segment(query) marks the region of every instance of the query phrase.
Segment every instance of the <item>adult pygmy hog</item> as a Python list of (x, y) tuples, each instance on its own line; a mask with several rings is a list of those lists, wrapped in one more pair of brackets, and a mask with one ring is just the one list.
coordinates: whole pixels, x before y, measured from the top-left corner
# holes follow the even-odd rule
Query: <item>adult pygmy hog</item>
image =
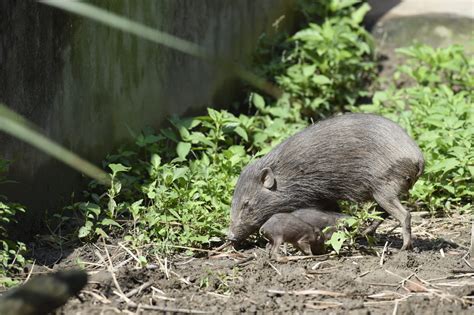
[(276, 147), (266, 155), (245, 167), (240, 176), (236, 185), (231, 206), (231, 221), (228, 238), (234, 242), (243, 240), (256, 230), (274, 214), (281, 212), (290, 212), (298, 209), (311, 207), (321, 202), (333, 202), (339, 200), (346, 200), (358, 202), (374, 200), (388, 213), (400, 221), (402, 227), (403, 243), (402, 249), (412, 248), (410, 214), (401, 204), (398, 197), (409, 190), (423, 172), (424, 162), (423, 156), (418, 146), (399, 125), (388, 119), (373, 114), (346, 114), (321, 121), (292, 136)]

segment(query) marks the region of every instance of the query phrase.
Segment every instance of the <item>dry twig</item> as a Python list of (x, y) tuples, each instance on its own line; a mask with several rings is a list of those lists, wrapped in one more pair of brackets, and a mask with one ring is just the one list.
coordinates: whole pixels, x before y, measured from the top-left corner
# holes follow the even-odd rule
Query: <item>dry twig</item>
[(111, 302), (110, 300), (105, 297), (105, 296), (100, 293), (93, 292), (93, 291), (84, 290), (80, 292), (84, 293), (82, 294), (86, 294), (90, 295), (99, 301), (103, 304), (110, 304)]
[(126, 297), (121, 288), (118, 282), (115, 274), (112, 260), (107, 248), (107, 246), (104, 239), (102, 239), (103, 244), (106, 255), (108, 257), (109, 263), (109, 272), (111, 273), (112, 279), (116, 288), (119, 291), (113, 291), (113, 293), (117, 295), (123, 299), (127, 304), (132, 303), (134, 303), (127, 297)]
[(29, 271), (27, 276), (24, 282), (27, 282), (30, 278), (33, 272), (35, 265), (35, 261), (33, 261), (31, 268)]
[(128, 298), (129, 298), (134, 295), (149, 287), (153, 284), (153, 281), (149, 281), (147, 282), (146, 282), (141, 285), (140, 286), (133, 289), (126, 294), (124, 295)]
[(281, 272), (271, 263), (269, 261), (265, 262), (272, 268), (276, 271), (279, 276), (282, 276)]
[(388, 241), (386, 241), (381, 255), (379, 265), (382, 266), (383, 266), (385, 255), (385, 253), (387, 249), (388, 245)]
[(272, 290), (271, 290), (267, 290), (268, 293), (282, 295), (286, 294), (293, 295), (321, 295), (335, 297), (342, 297), (347, 295), (345, 294), (331, 291), (321, 290), (312, 289), (295, 291)]
[(121, 243), (119, 241), (118, 245), (123, 249), (134, 259), (135, 259), (138, 265), (141, 265), (141, 261), (139, 259), (131, 250), (126, 247)]

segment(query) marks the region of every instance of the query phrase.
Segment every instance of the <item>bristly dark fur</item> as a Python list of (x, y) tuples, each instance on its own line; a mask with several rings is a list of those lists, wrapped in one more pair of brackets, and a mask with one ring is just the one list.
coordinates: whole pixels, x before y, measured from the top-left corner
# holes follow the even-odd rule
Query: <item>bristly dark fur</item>
[[(322, 200), (348, 200), (358, 202), (374, 199), (382, 199), (390, 203), (394, 198), (398, 200), (399, 195), (408, 191), (422, 173), (424, 164), (423, 156), (418, 146), (406, 133), (402, 128), (389, 119), (370, 114), (346, 114), (319, 122), (292, 136), (271, 151), (267, 155), (247, 166), (242, 172), (235, 189), (231, 213), (231, 232), (236, 239), (243, 239), (256, 230), (273, 214), (280, 212), (288, 212), (301, 208), (314, 206)], [(259, 176), (263, 168), (270, 168), (274, 176), (276, 184), (271, 191), (262, 187)], [(398, 211), (385, 209), (390, 213)], [(244, 209), (244, 202), (248, 209)]]

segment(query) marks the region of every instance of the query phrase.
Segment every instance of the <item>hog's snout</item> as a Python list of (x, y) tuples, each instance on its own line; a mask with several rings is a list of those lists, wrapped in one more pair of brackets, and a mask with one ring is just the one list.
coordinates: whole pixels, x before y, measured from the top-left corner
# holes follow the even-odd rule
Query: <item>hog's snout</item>
[(244, 224), (239, 224), (235, 225), (231, 224), (231, 226), (228, 232), (227, 236), (227, 240), (228, 240), (234, 243), (238, 243), (243, 241), (244, 240), (259, 228), (252, 225)]

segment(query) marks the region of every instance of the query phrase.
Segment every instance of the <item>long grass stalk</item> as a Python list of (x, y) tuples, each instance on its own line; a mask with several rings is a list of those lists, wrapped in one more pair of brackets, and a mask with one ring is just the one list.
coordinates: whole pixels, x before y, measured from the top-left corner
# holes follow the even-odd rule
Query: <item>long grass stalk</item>
[(21, 116), (17, 114), (4, 105), (0, 103), (0, 130), (5, 132), (33, 146), (72, 167), (82, 172), (86, 175), (96, 180), (105, 185), (110, 185), (110, 178), (108, 174), (96, 166), (80, 157), (76, 154), (64, 148), (48, 138), (39, 131), (39, 128), (34, 125)]

